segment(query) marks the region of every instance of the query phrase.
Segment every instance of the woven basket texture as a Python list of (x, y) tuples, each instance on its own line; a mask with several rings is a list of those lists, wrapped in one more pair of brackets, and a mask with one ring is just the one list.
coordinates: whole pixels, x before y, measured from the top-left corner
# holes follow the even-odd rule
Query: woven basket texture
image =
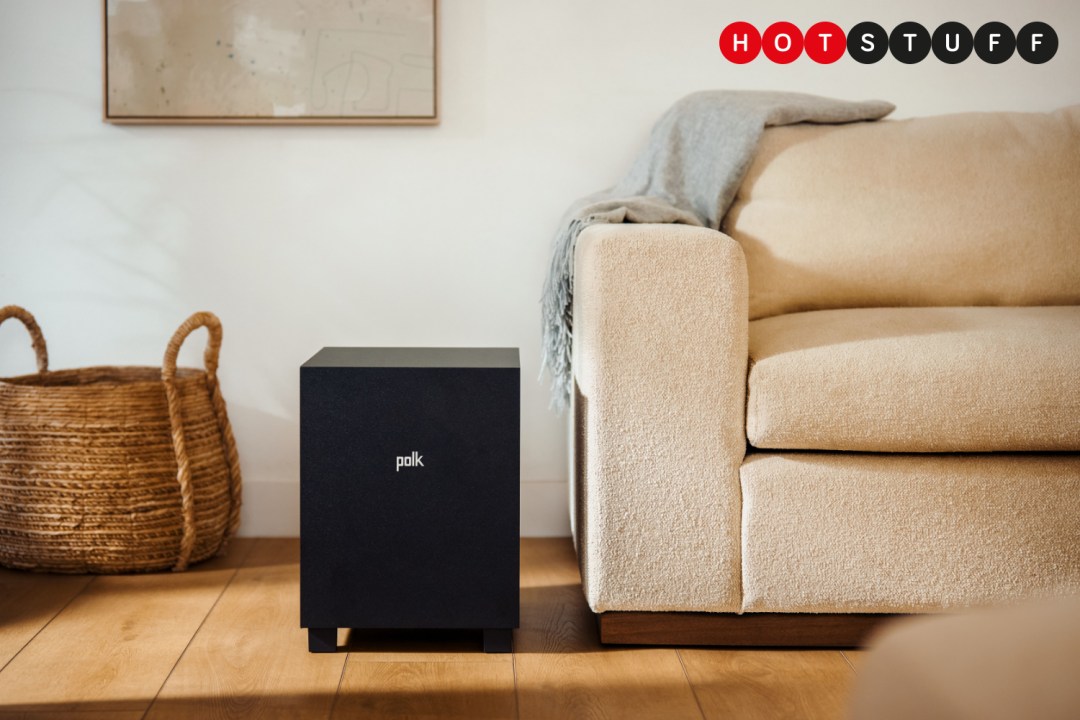
[[(163, 367), (96, 367), (48, 372), (44, 340), (33, 317), (19, 307), (0, 308), (0, 321), (16, 317), (28, 327), (38, 359), (39, 373), (0, 379), (0, 566), (65, 573), (114, 573), (181, 569), (222, 552), (239, 525), (241, 480), (235, 444), (215, 374), (222, 330), (215, 315), (199, 312), (187, 320), (169, 342)], [(176, 369), (176, 355), (185, 337), (197, 327), (208, 327), (207, 370)]]

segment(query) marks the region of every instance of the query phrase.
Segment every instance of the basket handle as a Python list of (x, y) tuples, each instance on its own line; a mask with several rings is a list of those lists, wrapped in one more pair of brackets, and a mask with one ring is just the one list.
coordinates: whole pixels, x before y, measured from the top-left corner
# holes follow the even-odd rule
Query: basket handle
[(220, 321), (212, 312), (197, 312), (189, 317), (175, 332), (168, 344), (163, 361), (162, 378), (167, 383), (174, 379), (177, 369), (177, 358), (180, 348), (185, 340), (192, 332), (201, 327), (206, 327), (209, 334), (207, 346), (204, 353), (204, 363), (208, 376), (216, 377), (220, 348), (222, 340), (222, 329)]
[(230, 511), (229, 522), (218, 552), (238, 528), (241, 493), (241, 479), (237, 449), (216, 374), (222, 337), (222, 327), (219, 319), (211, 312), (197, 312), (188, 318), (176, 331), (168, 343), (163, 361), (162, 376), (167, 398), (173, 444), (177, 462), (177, 479), (180, 490), (183, 531), (178, 559), (173, 569), (179, 571), (187, 569), (196, 541), (195, 514), (190, 462), (183, 431), (183, 419), (179, 392), (175, 383), (177, 357), (182, 344), (193, 331), (204, 326), (208, 331), (208, 342), (204, 354), (208, 388), (221, 435), (230, 472)]
[(15, 305), (8, 305), (0, 309), (0, 324), (11, 318), (19, 319), (26, 328), (31, 338), (32, 346), (35, 353), (38, 373), (45, 374), (48, 370), (48, 357), (45, 339), (40, 328), (32, 314), (23, 308)]

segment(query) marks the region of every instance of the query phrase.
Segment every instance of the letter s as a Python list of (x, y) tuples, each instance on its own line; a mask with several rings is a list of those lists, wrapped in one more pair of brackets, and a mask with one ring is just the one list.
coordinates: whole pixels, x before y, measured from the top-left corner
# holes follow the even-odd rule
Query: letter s
[(875, 49), (875, 45), (874, 41), (873, 34), (869, 33), (865, 33), (861, 36), (862, 42), (861, 49), (865, 52), (871, 52)]

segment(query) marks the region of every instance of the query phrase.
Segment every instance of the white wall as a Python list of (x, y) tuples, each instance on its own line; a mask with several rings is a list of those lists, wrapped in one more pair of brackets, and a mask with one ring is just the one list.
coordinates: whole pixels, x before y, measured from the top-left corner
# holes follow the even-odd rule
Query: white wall
[[(678, 96), (705, 87), (791, 89), (850, 98), (878, 97), (894, 101), (901, 116), (979, 109), (1043, 110), (1080, 101), (1080, 4), (1072, 0), (904, 2), (882, 10), (859, 0), (758, 2), (738, 7), (713, 0), (543, 0), (442, 0), (443, 123), (435, 128), (114, 127), (101, 123), (101, 35), (98, 0), (0, 0), (0, 304), (19, 303), (34, 311), (45, 330), (55, 368), (99, 364), (157, 364), (172, 328), (194, 309), (212, 309), (222, 317), (226, 332), (221, 374), (246, 473), (245, 534), (294, 534), (298, 528), (297, 366), (323, 345), (519, 345), (523, 362), (523, 533), (567, 533), (565, 423), (548, 411), (546, 384), (537, 383), (539, 348), (538, 299), (552, 233), (564, 208), (574, 197), (611, 184), (626, 167), (656, 117)], [(845, 27), (870, 19), (888, 28), (913, 19), (932, 29), (944, 20), (960, 20), (974, 30), (985, 20), (1003, 20), (1016, 30), (1029, 20), (1042, 19), (1057, 29), (1062, 49), (1049, 65), (1035, 67), (1015, 58), (1002, 66), (988, 66), (974, 57), (954, 68), (933, 60), (905, 67), (890, 58), (866, 67), (845, 58), (834, 66), (817, 66), (804, 57), (789, 67), (763, 60), (739, 68), (725, 63), (715, 45), (722, 27), (739, 18), (763, 28), (775, 19), (791, 20), (803, 28), (823, 18)], [(32, 361), (21, 330), (6, 325), (0, 332), (0, 376), (30, 371)], [(198, 365), (200, 348), (193, 342), (181, 359)]]

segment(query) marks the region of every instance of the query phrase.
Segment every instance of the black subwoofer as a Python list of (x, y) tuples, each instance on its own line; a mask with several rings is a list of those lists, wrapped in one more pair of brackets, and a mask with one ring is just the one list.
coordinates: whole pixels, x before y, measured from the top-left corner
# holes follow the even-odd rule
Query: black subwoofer
[(485, 651), (510, 651), (513, 629), (519, 625), (519, 518), (520, 370), (516, 348), (324, 348), (301, 367), (301, 626), (308, 629), (310, 652), (335, 651), (337, 628), (452, 629), (482, 629)]

